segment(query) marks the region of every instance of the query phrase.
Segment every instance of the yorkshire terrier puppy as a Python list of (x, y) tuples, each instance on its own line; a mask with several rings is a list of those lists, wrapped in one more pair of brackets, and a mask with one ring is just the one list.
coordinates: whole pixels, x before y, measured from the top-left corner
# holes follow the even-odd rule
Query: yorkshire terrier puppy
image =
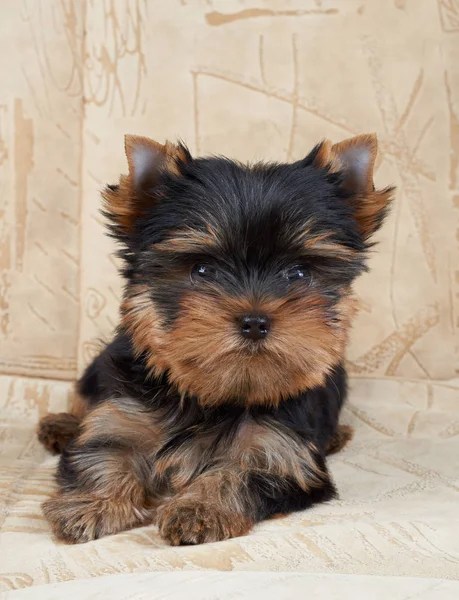
[(327, 140), (315, 147), (307, 157), (292, 164), (242, 164), (221, 157), (193, 158), (184, 145), (160, 144), (144, 137), (126, 136), (126, 150), (129, 173), (103, 192), (110, 232), (121, 245), (125, 285), (120, 324), (114, 337), (89, 366), (77, 385), (77, 401), (71, 414), (48, 415), (39, 424), (39, 439), (48, 449), (62, 453), (57, 472), (58, 492), (42, 506), (56, 536), (66, 542), (84, 542), (152, 522), (156, 523), (162, 537), (173, 545), (212, 542), (246, 534), (258, 520), (303, 509), (334, 497), (336, 491), (327, 469), (326, 455), (339, 449), (351, 438), (351, 430), (337, 423), (346, 394), (345, 348), (354, 308), (352, 283), (364, 269), (371, 236), (382, 225), (394, 188), (375, 190), (372, 177), (378, 144), (374, 135), (362, 135), (334, 145)]

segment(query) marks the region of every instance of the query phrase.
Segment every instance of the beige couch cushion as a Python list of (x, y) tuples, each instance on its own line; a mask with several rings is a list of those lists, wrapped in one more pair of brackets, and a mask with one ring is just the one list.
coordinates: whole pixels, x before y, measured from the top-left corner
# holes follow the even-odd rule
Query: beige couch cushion
[(325, 598), (329, 600), (352, 600), (371, 597), (372, 600), (406, 600), (414, 597), (418, 600), (456, 600), (459, 593), (459, 582), (422, 578), (378, 577), (364, 576), (293, 573), (289, 572), (271, 573), (201, 572), (197, 573), (177, 572), (117, 575), (95, 579), (84, 579), (13, 591), (5, 594), (5, 600), (60, 600), (64, 597), (68, 600), (107, 598), (111, 600), (173, 600), (185, 597), (189, 600), (202, 600), (203, 596), (220, 600), (271, 600), (305, 598)]
[(7, 589), (119, 573), (179, 570), (295, 571), (321, 573), (448, 578), (459, 578), (459, 561), (457, 501), (459, 484), (458, 469), (457, 403), (459, 383), (429, 383), (418, 380), (360, 379), (354, 381), (343, 420), (356, 428), (356, 437), (350, 446), (329, 461), (340, 492), (340, 499), (304, 512), (262, 523), (248, 536), (224, 542), (193, 547), (170, 548), (160, 539), (155, 527), (149, 526), (81, 545), (66, 545), (53, 541), (39, 505), (52, 491), (56, 459), (46, 454), (37, 441), (34, 430), (37, 417), (49, 408), (54, 411), (65, 404), (69, 391), (68, 383), (3, 377), (0, 381), (1, 410), (10, 416), (1, 433), (1, 484), (4, 518), (0, 536), (0, 585)]
[[(114, 573), (177, 569), (274, 570), (448, 578), (459, 576), (458, 500), (459, 302), (459, 2), (455, 0), (181, 0), (90, 2), (22, 2), (3, 0), (0, 9), (0, 311), (0, 590)], [(290, 517), (261, 524), (251, 536), (211, 546), (173, 549), (164, 546), (152, 526), (73, 548), (54, 543), (40, 512), (40, 503), (52, 490), (53, 459), (38, 447), (33, 431), (39, 415), (67, 406), (72, 382), (115, 326), (121, 285), (98, 212), (100, 188), (126, 170), (122, 138), (125, 132), (147, 134), (160, 140), (181, 136), (195, 153), (224, 153), (242, 159), (293, 159), (301, 157), (324, 136), (336, 141), (363, 131), (377, 131), (381, 143), (376, 184), (399, 186), (395, 207), (379, 237), (380, 245), (371, 260), (372, 271), (357, 283), (360, 308), (349, 351), (349, 364), (354, 380), (344, 419), (356, 427), (356, 438), (350, 447), (331, 461), (342, 499)]]

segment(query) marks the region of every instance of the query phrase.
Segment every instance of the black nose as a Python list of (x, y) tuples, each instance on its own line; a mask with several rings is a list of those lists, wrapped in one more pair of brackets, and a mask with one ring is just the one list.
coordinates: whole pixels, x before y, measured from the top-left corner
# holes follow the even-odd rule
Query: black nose
[(265, 338), (269, 332), (270, 328), (270, 320), (264, 315), (245, 315), (240, 320), (240, 330), (243, 337), (252, 340), (259, 340)]

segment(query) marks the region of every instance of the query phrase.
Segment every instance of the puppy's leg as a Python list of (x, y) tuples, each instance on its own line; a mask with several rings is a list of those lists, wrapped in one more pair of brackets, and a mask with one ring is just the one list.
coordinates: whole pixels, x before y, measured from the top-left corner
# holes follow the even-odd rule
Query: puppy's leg
[(247, 490), (243, 490), (244, 480), (236, 470), (222, 468), (202, 475), (183, 493), (174, 497), (158, 509), (157, 522), (161, 536), (175, 546), (180, 545), (198, 544), (219, 541), (247, 534), (255, 522), (250, 508), (246, 503), (251, 500), (247, 497)]
[(246, 534), (256, 522), (278, 513), (286, 513), (306, 508), (317, 502), (329, 500), (335, 495), (335, 489), (330, 479), (324, 460), (315, 445), (308, 443), (292, 433), (272, 423), (266, 423), (247, 428), (234, 438), (230, 446), (219, 448), (220, 457), (216, 457), (211, 468), (200, 475), (186, 488), (158, 509), (157, 520), (160, 534), (173, 545), (214, 542)]
[(150, 413), (134, 401), (127, 399), (107, 401), (98, 408), (91, 411), (82, 423), (78, 437), (70, 444), (61, 457), (57, 474), (60, 489), (56, 496), (43, 503), (43, 511), (57, 538), (72, 543), (84, 542), (145, 524), (151, 520), (152, 513), (147, 490), (150, 477), (149, 457), (157, 440), (157, 432)]
[(65, 448), (78, 434), (81, 421), (88, 409), (88, 404), (85, 398), (77, 395), (73, 402), (70, 413), (56, 413), (48, 414), (40, 420), (37, 430), (38, 439), (47, 450), (55, 454), (62, 453)]

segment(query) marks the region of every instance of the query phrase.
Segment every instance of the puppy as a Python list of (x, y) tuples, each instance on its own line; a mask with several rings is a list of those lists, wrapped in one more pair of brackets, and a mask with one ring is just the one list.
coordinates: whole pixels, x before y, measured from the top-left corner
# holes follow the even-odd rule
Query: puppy
[(91, 363), (77, 385), (77, 401), (72, 414), (47, 415), (39, 425), (39, 439), (48, 449), (62, 453), (57, 471), (58, 493), (42, 506), (56, 536), (69, 543), (84, 542), (152, 522), (156, 523), (163, 538), (173, 545), (212, 542), (246, 534), (254, 524), (275, 514), (301, 510), (336, 496), (326, 463), (326, 454), (339, 450), (351, 437), (351, 430), (337, 423), (346, 394), (345, 347), (354, 310), (352, 283), (364, 270), (371, 237), (384, 221), (394, 189), (375, 190), (372, 177), (378, 144), (374, 135), (361, 135), (334, 145), (325, 140), (297, 163), (245, 165), (222, 157), (193, 158), (183, 144), (161, 144), (143, 137), (127, 136), (125, 144), (129, 173), (102, 193), (111, 235), (119, 242), (125, 282), (120, 323), (113, 339)]

